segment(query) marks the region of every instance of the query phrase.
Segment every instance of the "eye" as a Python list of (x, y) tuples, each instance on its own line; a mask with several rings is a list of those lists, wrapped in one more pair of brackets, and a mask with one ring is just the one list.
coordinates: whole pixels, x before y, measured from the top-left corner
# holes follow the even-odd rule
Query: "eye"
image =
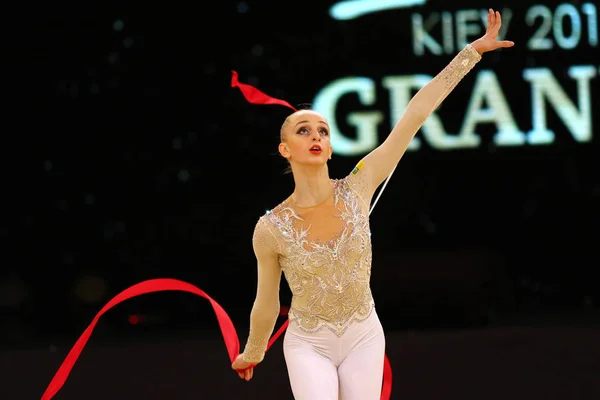
[(319, 131), (320, 134), (326, 136), (330, 135), (329, 134), (328, 130), (324, 128), (321, 128)]
[(298, 131), (297, 133), (300, 134), (305, 134), (309, 133), (308, 129), (305, 127), (301, 127)]

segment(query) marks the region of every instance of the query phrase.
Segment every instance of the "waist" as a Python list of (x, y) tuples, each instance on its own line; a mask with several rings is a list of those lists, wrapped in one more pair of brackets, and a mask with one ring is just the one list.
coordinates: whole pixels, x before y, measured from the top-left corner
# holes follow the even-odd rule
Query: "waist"
[(364, 297), (359, 300), (354, 302), (341, 302), (337, 303), (332, 301), (321, 304), (307, 304), (301, 301), (297, 301), (293, 298), (288, 316), (291, 324), (295, 324), (300, 329), (306, 332), (314, 332), (326, 328), (334, 332), (337, 336), (341, 337), (348, 328), (352, 324), (366, 320), (372, 313), (374, 309), (374, 301), (369, 291)]

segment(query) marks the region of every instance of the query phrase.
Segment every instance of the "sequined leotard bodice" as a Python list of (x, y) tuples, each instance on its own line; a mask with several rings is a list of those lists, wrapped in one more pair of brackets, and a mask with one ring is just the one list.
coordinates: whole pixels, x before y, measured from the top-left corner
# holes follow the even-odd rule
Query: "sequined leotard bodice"
[[(404, 115), (394, 129), (396, 134), (391, 141), (372, 152), (344, 179), (331, 180), (332, 190), (330, 196), (322, 203), (309, 208), (298, 207), (289, 198), (261, 217), (255, 227), (253, 245), (259, 261), (259, 281), (257, 294), (251, 317), (251, 329), (243, 355), (245, 361), (254, 363), (261, 362), (279, 310), (278, 286), (282, 271), (293, 294), (289, 320), (307, 333), (327, 328), (341, 337), (351, 324), (366, 319), (375, 307), (370, 288), (371, 262), (371, 237), (369, 223), (369, 206), (374, 192), (383, 179), (381, 172), (388, 173), (398, 162), (402, 152), (390, 150), (390, 146), (405, 147), (428, 116), (482, 57), (469, 45), (453, 59), (451, 63), (412, 99)], [(377, 164), (363, 168), (368, 161)]]
[(332, 194), (320, 205), (304, 209), (295, 207), (289, 199), (262, 217), (261, 222), (273, 234), (277, 248), (281, 267), (293, 295), (289, 318), (302, 329), (311, 332), (326, 326), (340, 337), (351, 322), (368, 317), (373, 306), (373, 302), (370, 289), (371, 259), (371, 246), (367, 204), (362, 198), (356, 177), (352, 175), (344, 179), (332, 181)]

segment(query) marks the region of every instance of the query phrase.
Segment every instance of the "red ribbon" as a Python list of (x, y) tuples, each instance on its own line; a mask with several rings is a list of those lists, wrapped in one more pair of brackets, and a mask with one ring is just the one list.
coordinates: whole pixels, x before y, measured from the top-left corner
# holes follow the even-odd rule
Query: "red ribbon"
[[(51, 400), (64, 384), (93, 331), (100, 317), (109, 310), (124, 301), (134, 297), (149, 293), (168, 291), (180, 291), (195, 294), (208, 300), (211, 304), (216, 315), (225, 343), (229, 357), (232, 363), (238, 357), (240, 347), (238, 337), (234, 326), (230, 318), (222, 307), (202, 290), (189, 283), (173, 279), (153, 279), (136, 284), (124, 290), (112, 299), (100, 310), (69, 352), (42, 396), (41, 400)], [(384, 373), (381, 400), (389, 400), (391, 393), (392, 376), (390, 363), (386, 355), (384, 363)], [(267, 350), (271, 347), (274, 342), (282, 335), (288, 325), (288, 319), (272, 337), (268, 343)]]
[(285, 106), (292, 109), (292, 110), (297, 111), (297, 109), (291, 105), (286, 101), (275, 98), (268, 95), (264, 93), (258, 89), (250, 85), (238, 82), (238, 74), (236, 71), (232, 71), (232, 76), (231, 87), (238, 87), (241, 91), (244, 96), (249, 103), (256, 104), (267, 105), (272, 104)]

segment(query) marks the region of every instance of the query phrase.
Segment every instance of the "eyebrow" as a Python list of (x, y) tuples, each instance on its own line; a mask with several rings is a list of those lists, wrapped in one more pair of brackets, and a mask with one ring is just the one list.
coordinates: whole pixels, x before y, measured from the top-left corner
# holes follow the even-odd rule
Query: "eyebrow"
[[(296, 124), (296, 126), (300, 125), (301, 124), (311, 122), (307, 120), (303, 120), (305, 121), (301, 121)], [(319, 121), (319, 123), (322, 123), (328, 126), (328, 124), (324, 121)]]

